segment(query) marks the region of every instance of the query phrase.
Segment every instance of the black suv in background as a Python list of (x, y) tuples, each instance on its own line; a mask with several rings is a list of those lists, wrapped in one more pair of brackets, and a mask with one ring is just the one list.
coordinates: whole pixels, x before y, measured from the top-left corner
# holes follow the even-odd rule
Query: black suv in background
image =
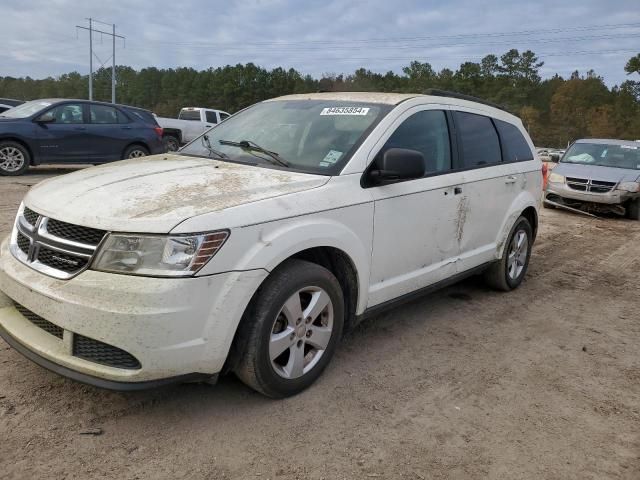
[(21, 175), (31, 166), (47, 163), (61, 163), (98, 164), (128, 158), (132, 158), (165, 152), (165, 147), (162, 138), (162, 129), (149, 111), (128, 106), (82, 100), (42, 99), (27, 102), (0, 114), (0, 175)]

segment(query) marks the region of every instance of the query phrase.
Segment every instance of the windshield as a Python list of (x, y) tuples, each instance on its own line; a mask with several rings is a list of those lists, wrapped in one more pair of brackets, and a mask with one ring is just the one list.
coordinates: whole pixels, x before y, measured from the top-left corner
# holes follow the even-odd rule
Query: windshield
[(35, 101), (30, 101), (6, 111), (0, 115), (4, 118), (25, 118), (29, 117), (47, 107), (51, 105), (51, 102), (40, 100), (33, 100)]
[[(321, 100), (277, 100), (259, 103), (229, 118), (206, 133), (208, 143), (199, 137), (182, 149), (181, 153), (202, 156), (213, 156), (206, 144), (227, 156), (226, 160), (261, 164), (277, 168), (289, 168), (305, 172), (332, 175), (339, 172), (357, 148), (379, 121), (392, 107), (387, 105)], [(288, 167), (275, 165), (266, 159), (261, 159), (262, 153), (236, 145), (245, 142), (249, 142), (271, 152), (286, 161)]]
[(588, 143), (579, 142), (572, 145), (561, 160), (562, 163), (582, 164), (603, 166), (627, 169), (640, 170), (640, 142), (638, 146), (632, 145), (604, 144)]

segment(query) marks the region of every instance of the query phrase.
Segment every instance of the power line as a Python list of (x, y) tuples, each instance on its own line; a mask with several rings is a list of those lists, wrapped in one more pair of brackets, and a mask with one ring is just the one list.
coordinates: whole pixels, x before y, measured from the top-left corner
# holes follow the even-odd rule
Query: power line
[[(112, 58), (112, 103), (116, 103), (116, 93), (115, 89), (116, 81), (115, 75), (116, 59), (115, 54), (116, 50), (115, 45), (116, 38), (119, 38), (125, 41), (125, 37), (121, 35), (116, 35), (116, 24), (111, 24), (113, 33), (106, 32), (93, 28), (93, 22), (105, 25), (111, 25), (104, 22), (90, 18), (87, 18), (89, 26), (87, 29), (87, 27), (76, 25), (77, 29), (89, 30), (89, 51), (90, 61), (89, 84), (89, 100), (93, 100), (93, 57), (95, 56), (102, 65), (98, 68), (101, 68)], [(103, 63), (93, 51), (93, 33), (95, 32), (112, 37), (112, 56)]]

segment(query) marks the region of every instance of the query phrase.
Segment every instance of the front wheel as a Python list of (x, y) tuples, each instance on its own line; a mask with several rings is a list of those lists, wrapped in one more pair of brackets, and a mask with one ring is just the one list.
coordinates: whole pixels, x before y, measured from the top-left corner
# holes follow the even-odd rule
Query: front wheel
[(260, 288), (246, 312), (241, 323), (238, 339), (245, 348), (235, 372), (242, 381), (252, 388), (270, 397), (281, 398), (297, 394), (311, 385), (320, 375), (331, 359), (342, 334), (344, 319), (344, 300), (339, 282), (330, 271), (314, 263), (294, 259), (286, 262), (275, 270)]
[(178, 139), (178, 138), (173, 135), (165, 135), (164, 140), (165, 145), (167, 152), (173, 152), (177, 151), (180, 147), (180, 143)]
[(507, 291), (517, 288), (521, 283), (525, 275), (528, 268), (533, 240), (532, 228), (528, 220), (524, 217), (519, 217), (509, 234), (508, 240), (501, 260), (493, 264), (485, 273), (485, 280), (492, 287), (498, 290)]
[(0, 144), (0, 175), (13, 176), (21, 175), (28, 170), (30, 162), (30, 156), (28, 150), (21, 144), (11, 141), (2, 141)]

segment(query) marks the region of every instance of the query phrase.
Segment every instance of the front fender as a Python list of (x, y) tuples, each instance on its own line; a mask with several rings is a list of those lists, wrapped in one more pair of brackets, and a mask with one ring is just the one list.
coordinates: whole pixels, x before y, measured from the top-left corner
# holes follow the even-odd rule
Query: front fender
[(304, 250), (319, 247), (330, 247), (340, 250), (350, 259), (357, 273), (359, 289), (357, 313), (363, 311), (366, 305), (369, 279), (372, 232), (373, 204), (364, 204), (281, 221), (234, 229), (231, 234), (229, 244), (222, 247), (220, 252), (199, 274), (203, 275), (218, 273), (222, 271), (237, 271), (261, 269), (272, 271), (285, 260)]

